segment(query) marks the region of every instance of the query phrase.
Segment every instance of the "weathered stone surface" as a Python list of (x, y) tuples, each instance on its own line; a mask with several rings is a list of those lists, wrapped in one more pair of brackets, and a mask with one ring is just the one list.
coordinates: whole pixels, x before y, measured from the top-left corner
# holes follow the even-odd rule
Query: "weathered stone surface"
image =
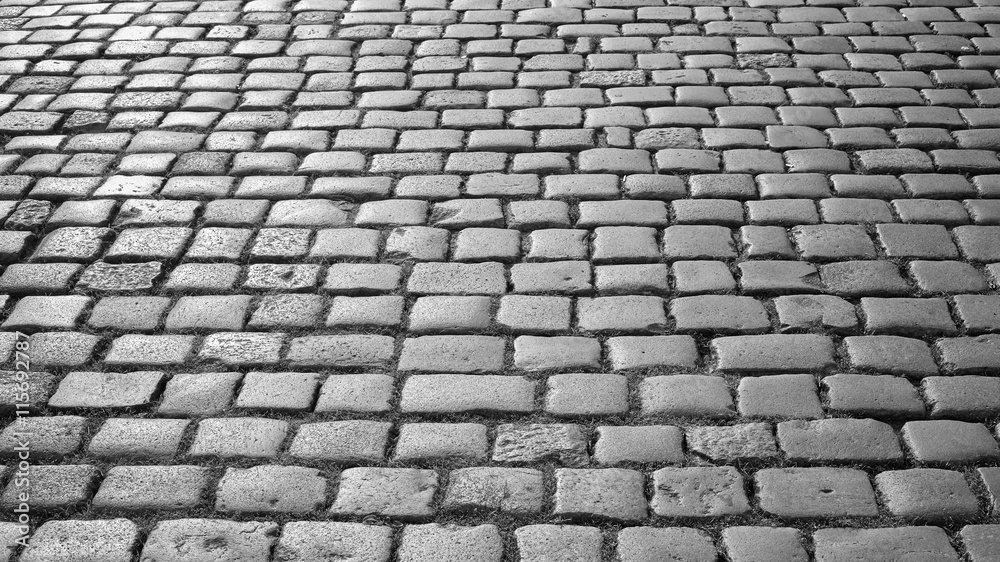
[(654, 495), (650, 505), (656, 515), (671, 517), (688, 517), (701, 518), (743, 514), (749, 510), (749, 503), (744, 490), (743, 478), (734, 467), (692, 467), (690, 468), (664, 468), (653, 473), (653, 483)]
[(285, 524), (282, 528), (280, 537), (274, 551), (276, 559), (285, 562), (306, 562), (316, 560), (349, 560), (361, 562), (388, 562), (392, 546), (392, 531), (390, 527), (354, 523), (297, 521)]
[(433, 470), (376, 468), (352, 468), (344, 471), (340, 477), (340, 483), (336, 497), (329, 513), (347, 515), (361, 515), (376, 514), (401, 519), (415, 520), (430, 518), (435, 513), (431, 503), (438, 486), (438, 476)]
[(211, 519), (176, 519), (159, 522), (153, 529), (143, 548), (140, 560), (144, 562), (178, 562), (183, 559), (195, 562), (262, 562), (267, 560), (279, 530), (279, 526), (271, 522), (239, 522)]
[(497, 435), (494, 443), (493, 460), (497, 462), (532, 463), (547, 459), (557, 459), (563, 466), (578, 466), (587, 464), (589, 458), (586, 439), (580, 427), (575, 425), (537, 424), (522, 426), (503, 424), (497, 428)]
[(541, 511), (545, 497), (545, 492), (542, 472), (534, 469), (520, 468), (471, 467), (452, 470), (449, 475), (449, 482), (442, 505), (445, 510), (462, 511), (496, 510), (509, 513), (522, 514), (536, 513)]
[(831, 528), (820, 529), (813, 534), (817, 562), (844, 562), (860, 558), (950, 561), (958, 561), (958, 556), (949, 543), (948, 536), (940, 527), (922, 527), (879, 528), (873, 529)]
[(761, 508), (766, 512), (783, 518), (798, 519), (833, 517), (853, 517), (874, 516), (878, 514), (878, 508), (872, 487), (867, 475), (860, 470), (841, 468), (787, 468), (783, 469), (765, 469), (757, 471), (754, 476)]

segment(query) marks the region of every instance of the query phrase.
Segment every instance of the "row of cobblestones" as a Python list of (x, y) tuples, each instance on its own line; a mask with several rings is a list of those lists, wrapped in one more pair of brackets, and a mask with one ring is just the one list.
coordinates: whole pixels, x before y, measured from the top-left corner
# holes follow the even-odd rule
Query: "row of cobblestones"
[[(0, 562), (717, 562), (991, 562), (1000, 544), (1000, 2), (980, 0), (0, 0), (0, 368), (0, 458)], [(21, 503), (30, 506), (29, 526), (16, 524)], [(18, 453), (30, 441), (27, 470)]]
[[(461, 526), (432, 524), (407, 524), (397, 533), (389, 526), (304, 521), (288, 522), (281, 527), (281, 537), (275, 539), (280, 527), (272, 522), (237, 522), (202, 519), (177, 519), (160, 522), (152, 531), (142, 551), (142, 560), (152, 562), (216, 559), (216, 544), (225, 543), (233, 561), (267, 562), (273, 549), (276, 560), (301, 562), (333, 557), (381, 562), (393, 559), (409, 562), (421, 562), (434, 560), (492, 562), (503, 560), (504, 538), (496, 525)], [(711, 537), (703, 531), (688, 527), (630, 527), (611, 534), (591, 526), (538, 524), (521, 527), (512, 536), (520, 561), (539, 562), (556, 559), (584, 562), (600, 562), (606, 544), (622, 562), (649, 561), (665, 550), (682, 560), (703, 561), (717, 560), (718, 550)], [(821, 528), (812, 535), (817, 560), (842, 560), (900, 556), (932, 560), (957, 559), (948, 537), (938, 526), (879, 529)], [(70, 560), (70, 552), (110, 562), (128, 562), (138, 538), (138, 529), (127, 519), (52, 522), (40, 532), (39, 542), (28, 548), (21, 560), (32, 562)], [(810, 560), (795, 528), (732, 526), (720, 533), (727, 558), (737, 562), (768, 559), (795, 562)], [(987, 526), (968, 525), (960, 532), (961, 540), (972, 556), (990, 556), (991, 541), (996, 540)], [(78, 538), (98, 535), (105, 544)]]

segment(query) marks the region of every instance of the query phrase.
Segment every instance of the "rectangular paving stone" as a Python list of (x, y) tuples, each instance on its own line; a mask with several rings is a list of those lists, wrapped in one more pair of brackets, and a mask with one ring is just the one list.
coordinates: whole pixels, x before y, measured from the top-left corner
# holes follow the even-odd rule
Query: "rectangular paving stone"
[(824, 371), (834, 366), (832, 339), (822, 335), (794, 335), (731, 336), (713, 339), (711, 345), (717, 358), (716, 369), (722, 372), (785, 373)]

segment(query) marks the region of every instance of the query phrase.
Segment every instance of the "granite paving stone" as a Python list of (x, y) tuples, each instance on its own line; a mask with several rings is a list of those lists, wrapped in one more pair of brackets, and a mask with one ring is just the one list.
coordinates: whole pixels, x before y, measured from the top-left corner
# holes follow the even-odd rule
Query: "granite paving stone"
[(991, 560), (995, 549), (1000, 357), (1000, 75), (996, 0), (247, 0), (168, 1), (1, 0), (0, 5), (0, 358), (0, 441), (5, 445), (0, 480), (14, 498), (24, 439), (50, 508), (33, 505), (26, 548), (17, 519), (0, 525), (0, 560), (283, 562), (333, 559), (370, 562), (470, 559), (559, 562), (683, 560)]

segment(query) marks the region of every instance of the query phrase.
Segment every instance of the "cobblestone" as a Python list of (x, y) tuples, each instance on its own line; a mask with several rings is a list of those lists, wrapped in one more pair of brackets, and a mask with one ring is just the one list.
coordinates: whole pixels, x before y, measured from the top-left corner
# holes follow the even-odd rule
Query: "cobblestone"
[(29, 431), (33, 463), (52, 506), (33, 510), (28, 548), (18, 545), (19, 527), (0, 524), (0, 560), (366, 560), (516, 559), (531, 561), (768, 560), (992, 559), (997, 496), (1000, 333), (995, 289), (1000, 278), (998, 15), (992, 0), (914, 0), (907, 2), (696, 0), (237, 0), (157, 3), (6, 0), (0, 6), (0, 355), (0, 412), (9, 486), (18, 480), (16, 448)]

